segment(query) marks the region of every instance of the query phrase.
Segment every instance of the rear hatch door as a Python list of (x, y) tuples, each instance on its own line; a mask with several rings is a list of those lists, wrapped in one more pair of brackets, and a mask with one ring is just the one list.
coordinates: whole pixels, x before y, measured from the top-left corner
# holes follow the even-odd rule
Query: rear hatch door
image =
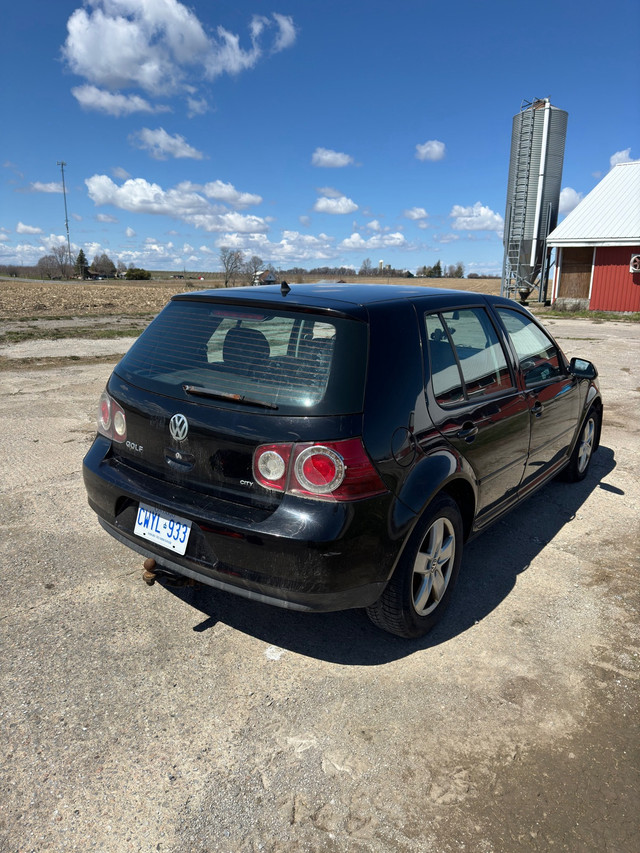
[(246, 302), (218, 302), (200, 297), (174, 299), (138, 339), (118, 365), (109, 382), (108, 391), (125, 412), (127, 428), (126, 441), (113, 444), (113, 453), (124, 465), (171, 483), (245, 505), (276, 506), (281, 495), (261, 487), (253, 479), (253, 457), (256, 447), (263, 443), (337, 440), (361, 434), (368, 337), (368, 323), (330, 310), (284, 310), (280, 305), (260, 307)]

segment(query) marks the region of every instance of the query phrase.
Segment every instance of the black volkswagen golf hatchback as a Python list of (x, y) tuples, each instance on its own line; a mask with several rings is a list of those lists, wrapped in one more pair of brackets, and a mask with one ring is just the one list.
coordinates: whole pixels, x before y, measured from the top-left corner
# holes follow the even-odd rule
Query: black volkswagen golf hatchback
[(599, 440), (603, 409), (594, 366), (584, 359), (567, 360), (552, 338), (523, 307), (509, 300), (460, 291), (388, 285), (288, 285), (223, 289), (175, 295), (115, 368), (100, 401), (97, 436), (83, 463), (89, 502), (107, 533), (154, 562), (157, 568), (280, 607), (316, 611), (365, 608), (375, 625), (402, 637), (420, 637), (438, 621), (450, 599), (459, 569), (463, 544), (561, 471), (571, 480), (583, 479)]

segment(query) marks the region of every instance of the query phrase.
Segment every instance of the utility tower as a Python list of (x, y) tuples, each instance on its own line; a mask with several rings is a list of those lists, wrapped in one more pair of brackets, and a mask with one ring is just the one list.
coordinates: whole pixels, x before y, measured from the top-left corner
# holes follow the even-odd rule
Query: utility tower
[(64, 172), (64, 167), (68, 164), (64, 161), (57, 161), (57, 165), (59, 165), (61, 169), (65, 212), (65, 224), (67, 237), (68, 255), (68, 261), (70, 266), (72, 266), (72, 258), (71, 253), (69, 229), (67, 208), (65, 179)]

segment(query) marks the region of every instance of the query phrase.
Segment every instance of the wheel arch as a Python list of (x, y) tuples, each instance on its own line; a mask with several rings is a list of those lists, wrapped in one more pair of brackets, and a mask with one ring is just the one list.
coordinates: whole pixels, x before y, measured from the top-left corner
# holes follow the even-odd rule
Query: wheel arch
[(415, 530), (421, 519), (440, 495), (445, 494), (453, 500), (458, 507), (461, 516), (463, 528), (463, 541), (467, 540), (472, 533), (476, 504), (476, 494), (472, 485), (468, 480), (460, 476), (454, 476), (438, 484), (437, 488), (430, 492), (427, 498), (417, 511), (410, 510), (408, 506), (401, 501), (395, 501), (393, 525), (396, 531), (402, 531), (402, 545), (398, 551), (389, 577), (391, 577)]
[(473, 527), (473, 521), (475, 516), (476, 498), (474, 491), (468, 481), (460, 478), (448, 482), (437, 494), (446, 493), (457, 503), (462, 518), (464, 535), (465, 542), (469, 537)]
[(595, 396), (588, 404), (586, 417), (592, 408), (596, 410), (598, 414), (598, 419), (596, 425), (596, 433), (593, 451), (599, 448), (601, 435), (603, 418), (603, 404), (601, 396)]

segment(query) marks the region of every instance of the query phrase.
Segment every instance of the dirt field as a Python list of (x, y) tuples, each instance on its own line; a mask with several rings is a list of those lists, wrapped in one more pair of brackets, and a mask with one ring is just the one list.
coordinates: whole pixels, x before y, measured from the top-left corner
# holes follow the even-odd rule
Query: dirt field
[[(86, 501), (81, 475), (82, 458), (94, 436), (96, 403), (126, 338), (102, 341), (64, 337), (65, 322), (105, 326), (127, 322), (116, 311), (130, 313), (132, 288), (74, 284), (15, 289), (0, 283), (0, 335), (17, 326), (34, 328), (25, 354), (15, 359), (11, 342), (2, 346), (6, 366), (0, 375), (0, 427), (3, 437), (0, 467), (0, 565), (3, 601), (0, 622), (0, 733), (4, 747), (0, 776), (0, 849), (3, 853), (81, 851), (186, 853), (325, 853), (549, 853), (635, 853), (640, 832), (638, 689), (640, 682), (639, 572), (640, 566), (640, 324), (578, 320), (548, 321), (568, 354), (592, 358), (599, 367), (605, 402), (603, 441), (584, 483), (552, 483), (466, 549), (459, 585), (449, 617), (426, 639), (412, 643), (381, 634), (359, 611), (312, 615), (281, 611), (201, 587), (180, 589), (142, 583), (140, 559), (103, 533)], [(155, 313), (175, 286), (134, 289), (148, 312)], [(38, 331), (56, 327), (62, 340), (38, 341)], [(63, 348), (53, 361), (41, 356), (50, 342)], [(96, 364), (97, 343), (112, 347)]]
[[(87, 316), (156, 314), (174, 294), (189, 289), (202, 289), (214, 286), (214, 282), (185, 281), (125, 282), (94, 283), (80, 282), (28, 282), (10, 279), (0, 280), (0, 320), (14, 320), (56, 316), (64, 317)], [(499, 293), (501, 282), (497, 279), (460, 280), (448, 279), (439, 281), (439, 286), (456, 288), (460, 287), (477, 292)], [(438, 281), (433, 279), (411, 279), (410, 283), (433, 287)], [(407, 278), (394, 281), (406, 284)]]

